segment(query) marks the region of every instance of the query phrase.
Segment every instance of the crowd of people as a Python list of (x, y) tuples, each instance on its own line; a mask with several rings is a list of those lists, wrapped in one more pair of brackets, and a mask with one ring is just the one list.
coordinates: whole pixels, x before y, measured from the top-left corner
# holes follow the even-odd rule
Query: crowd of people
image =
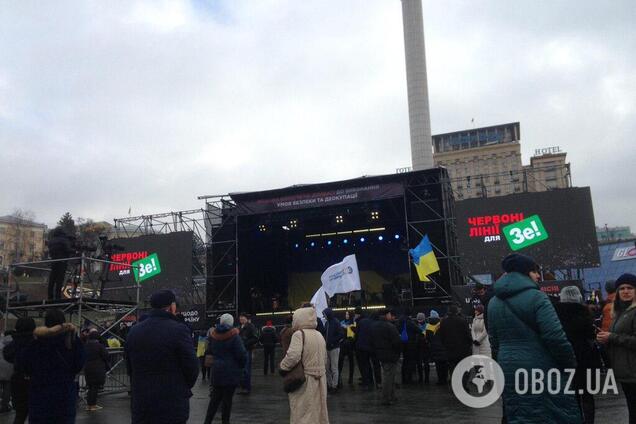
[[(610, 295), (604, 305), (585, 305), (580, 290), (574, 286), (563, 288), (557, 302), (538, 288), (539, 268), (530, 257), (514, 254), (503, 259), (503, 275), (490, 287), (477, 285), (472, 303), (473, 317), (463, 314), (458, 304), (448, 304), (443, 310), (412, 311), (389, 308), (378, 310), (356, 308), (339, 318), (331, 308), (318, 312), (311, 303), (300, 306), (279, 330), (269, 320), (258, 330), (247, 313), (238, 315), (238, 324), (230, 313), (221, 315), (210, 330), (196, 336), (184, 321), (178, 318), (175, 294), (167, 289), (156, 292), (150, 297), (151, 310), (129, 329), (124, 345), (126, 363), (131, 383), (131, 415), (133, 423), (186, 423), (189, 419), (191, 390), (199, 377), (210, 384), (210, 396), (204, 424), (211, 424), (220, 408), (222, 424), (230, 422), (234, 394), (250, 395), (253, 351), (262, 347), (264, 375), (281, 374), (284, 390), (288, 393), (291, 424), (328, 424), (327, 396), (335, 396), (347, 386), (357, 385), (363, 390), (381, 392), (381, 405), (389, 407), (398, 401), (396, 386), (436, 384), (446, 387), (459, 361), (473, 354), (495, 358), (506, 376), (503, 394), (503, 422), (594, 423), (595, 410), (594, 395), (589, 391), (588, 370), (612, 370), (626, 398), (630, 423), (636, 423), (636, 276), (627, 273), (605, 287)], [(74, 423), (78, 397), (78, 374), (83, 371), (86, 388), (87, 411), (98, 411), (97, 395), (110, 366), (105, 342), (96, 328), (86, 328), (80, 334), (75, 326), (66, 322), (63, 311), (47, 310), (43, 326), (37, 327), (32, 318), (19, 318), (11, 335), (0, 342), (4, 360), (0, 362), (1, 411), (15, 408), (15, 423), (51, 423)], [(519, 369), (563, 372), (567, 368), (575, 369), (574, 393), (548, 391), (532, 395), (517, 393), (514, 376)], [(283, 348), (277, 359), (277, 345)]]

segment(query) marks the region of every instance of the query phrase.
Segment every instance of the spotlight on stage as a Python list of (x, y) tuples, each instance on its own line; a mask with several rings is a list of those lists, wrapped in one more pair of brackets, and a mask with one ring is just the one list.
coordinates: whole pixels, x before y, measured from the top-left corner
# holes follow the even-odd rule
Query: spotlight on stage
[(341, 215), (337, 215), (336, 218), (336, 223), (339, 224), (343, 223), (343, 216)]
[(328, 242), (327, 240), (327, 245), (331, 246), (332, 245), (332, 241), (330, 239)]
[(364, 243), (366, 239), (363, 237), (361, 237), (360, 240), (360, 242)]
[(383, 241), (384, 238), (381, 234), (379, 237), (378, 235), (378, 240), (381, 241)]
[(315, 247), (315, 242), (312, 241), (310, 244), (311, 247)]
[(299, 248), (299, 244), (297, 242), (294, 246), (295, 248)]
[(258, 227), (260, 232), (265, 232), (267, 229), (265, 225), (264, 224), (260, 224), (262, 225), (258, 225), (260, 226)]
[(400, 235), (399, 234), (395, 234), (394, 238), (397, 240), (400, 239)]
[(343, 241), (343, 244), (348, 244), (348, 239), (345, 238)]
[(378, 211), (375, 211), (371, 212), (371, 219), (374, 220), (378, 220), (379, 218), (379, 213)]
[(290, 231), (290, 228), (287, 226), (282, 226), (282, 229), (286, 231)]

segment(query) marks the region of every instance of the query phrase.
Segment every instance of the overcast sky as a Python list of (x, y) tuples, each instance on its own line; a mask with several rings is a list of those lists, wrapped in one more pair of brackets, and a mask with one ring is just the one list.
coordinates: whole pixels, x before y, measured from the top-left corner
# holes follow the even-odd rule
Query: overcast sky
[[(116, 217), (145, 214), (202, 207), (197, 195), (246, 191), (388, 173), (410, 164), (410, 152), (401, 8), (400, 0), (349, 0), (47, 1), (1, 1), (0, 7), (0, 216), (18, 207), (32, 210), (38, 220), (52, 226), (66, 210), (77, 216), (110, 221)], [(447, 132), (480, 126), (520, 121), (524, 164), (535, 149), (558, 145), (569, 154), (575, 186), (591, 186), (597, 225), (629, 225), (636, 231), (634, 169), (636, 161), (636, 8), (633, 1), (523, 1), (423, 0), (432, 126), (433, 133)]]

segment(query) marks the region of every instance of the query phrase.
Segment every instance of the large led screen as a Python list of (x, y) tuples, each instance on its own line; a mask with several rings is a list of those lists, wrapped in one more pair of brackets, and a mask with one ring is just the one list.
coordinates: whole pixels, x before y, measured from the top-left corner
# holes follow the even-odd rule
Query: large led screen
[(544, 192), (515, 194), (501, 197), (469, 199), (456, 203), (456, 216), (458, 239), (462, 268), (467, 275), (501, 273), (501, 261), (504, 256), (514, 252), (532, 256), (540, 265), (549, 269), (561, 269), (599, 266), (599, 255), (596, 237), (594, 215), (589, 187), (551, 190)]
[[(143, 303), (155, 291), (162, 289), (171, 289), (176, 293), (178, 302), (185, 305), (194, 303), (192, 277), (192, 256), (193, 232), (175, 232), (167, 234), (158, 234), (129, 238), (114, 239), (109, 241), (114, 248), (111, 257), (111, 261), (127, 264), (144, 264), (142, 271), (137, 273), (137, 278), (141, 287), (140, 299)], [(124, 265), (109, 264), (108, 278), (102, 294), (102, 299), (134, 301), (136, 296), (136, 286), (135, 277), (132, 269)]]

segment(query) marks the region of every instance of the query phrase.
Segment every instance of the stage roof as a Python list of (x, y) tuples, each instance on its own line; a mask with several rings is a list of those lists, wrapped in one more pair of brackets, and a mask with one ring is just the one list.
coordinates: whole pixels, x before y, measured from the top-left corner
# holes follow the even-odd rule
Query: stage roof
[(407, 176), (411, 176), (419, 174), (429, 174), (432, 172), (436, 172), (443, 167), (425, 170), (381, 175), (366, 176), (345, 180), (325, 182), (321, 183), (299, 184), (281, 188), (260, 191), (246, 192), (240, 192), (228, 193), (235, 202), (265, 198), (279, 197), (297, 194), (301, 193), (327, 190), (333, 190), (338, 188), (365, 185), (382, 184), (396, 182), (402, 183)]
[(248, 214), (269, 213), (287, 210), (302, 209), (381, 200), (404, 196), (404, 185), (406, 180), (421, 175), (439, 175), (443, 168), (433, 168), (428, 170), (373, 176), (365, 176), (353, 179), (312, 184), (295, 185), (289, 187), (255, 192), (237, 193), (230, 193), (232, 200), (236, 203), (239, 214)]

